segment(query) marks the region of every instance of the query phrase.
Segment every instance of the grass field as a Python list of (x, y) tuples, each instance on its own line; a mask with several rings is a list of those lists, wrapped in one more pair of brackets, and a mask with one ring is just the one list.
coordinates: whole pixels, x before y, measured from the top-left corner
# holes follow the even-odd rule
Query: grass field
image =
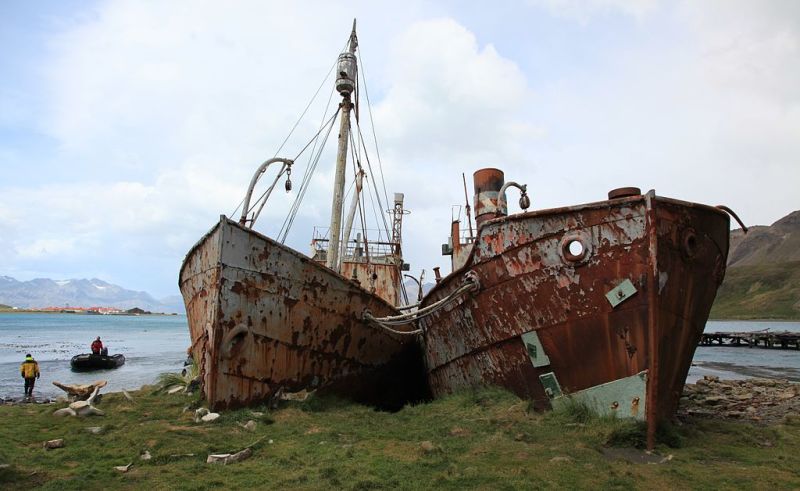
[(711, 312), (711, 319), (755, 319), (800, 320), (800, 261), (772, 264), (737, 266), (729, 268), (724, 281), (719, 290)]
[[(539, 414), (530, 411), (529, 404), (504, 391), (492, 389), (463, 393), (389, 414), (334, 399), (312, 399), (254, 417), (251, 410), (230, 411), (213, 423), (195, 423), (191, 411), (181, 412), (192, 400), (184, 395), (155, 395), (147, 389), (133, 393), (134, 403), (117, 394), (107, 394), (98, 407), (107, 412), (105, 417), (61, 419), (50, 414), (60, 405), (0, 406), (0, 462), (12, 465), (0, 471), (1, 489), (274, 489), (552, 489), (556, 488), (627, 489), (697, 488), (702, 489), (797, 488), (800, 484), (800, 422), (769, 427), (705, 420), (691, 421), (663, 434), (654, 458), (639, 450), (619, 450), (642, 444), (642, 427), (627, 421), (597, 418), (576, 406), (557, 413)], [(251, 445), (253, 452), (251, 459), (225, 466), (205, 463), (208, 453), (233, 453)], [(659, 464), (632, 463), (603, 454), (616, 451), (635, 459), (666, 460)], [(43, 450), (43, 441), (64, 438), (64, 449)], [(240, 425), (250, 419), (258, 421), (255, 431), (248, 431)], [(92, 435), (86, 427), (103, 426), (103, 435)], [(127, 474), (113, 468), (133, 462)], [(141, 461), (139, 455), (147, 449), (153, 459)]]

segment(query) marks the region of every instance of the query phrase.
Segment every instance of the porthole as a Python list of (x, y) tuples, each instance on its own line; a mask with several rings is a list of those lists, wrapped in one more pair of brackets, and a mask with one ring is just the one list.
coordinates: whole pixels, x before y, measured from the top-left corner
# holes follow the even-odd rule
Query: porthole
[(223, 341), (221, 353), (223, 359), (230, 359), (239, 355), (244, 347), (244, 343), (249, 332), (247, 328), (242, 325), (238, 325), (226, 335)]
[(689, 229), (684, 232), (683, 239), (683, 251), (686, 256), (690, 258), (695, 256), (697, 252), (698, 248), (698, 240), (697, 235), (693, 229)]
[(563, 260), (568, 263), (573, 264), (581, 263), (587, 259), (591, 253), (591, 242), (588, 234), (581, 232), (573, 232), (567, 234), (562, 238), (561, 243), (560, 252)]
[(581, 241), (576, 239), (571, 241), (567, 245), (567, 250), (570, 256), (577, 258), (581, 258), (584, 254), (585, 249)]

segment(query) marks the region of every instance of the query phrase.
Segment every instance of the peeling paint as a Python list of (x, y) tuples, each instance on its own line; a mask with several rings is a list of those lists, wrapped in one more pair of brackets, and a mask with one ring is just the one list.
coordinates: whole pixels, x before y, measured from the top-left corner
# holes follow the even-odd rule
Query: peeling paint
[(394, 364), (401, 364), (415, 339), (390, 333), (361, 321), (361, 314), (366, 308), (378, 316), (395, 315), (399, 312), (390, 304), (353, 282), (297, 252), (222, 216), (219, 223), (188, 253), (181, 270), (180, 287), (186, 304), (194, 357), (201, 369), (202, 388), (209, 404), (216, 408), (235, 407), (264, 401), (279, 389), (291, 391), (324, 387), (340, 384), (343, 392), (355, 394), (374, 392), (375, 376)]
[[(444, 298), (459, 286), (464, 274), (471, 272), (480, 278), (481, 290), (419, 322), (424, 331), (425, 357), (432, 391), (436, 396), (475, 385), (501, 385), (534, 402), (534, 408), (549, 408), (552, 404), (539, 377), (551, 372), (565, 393), (575, 393), (648, 371), (647, 393), (618, 403), (617, 411), (647, 419), (649, 427), (673, 416), (683, 384), (722, 276), (728, 249), (729, 217), (716, 208), (659, 197), (652, 192), (583, 205), (523, 213), (483, 221), (464, 264), (446, 277), (422, 300), (423, 307)], [(549, 360), (548, 366), (534, 367), (524, 336), (534, 332)], [(589, 253), (572, 261), (562, 251), (567, 238), (580, 237)], [(604, 295), (625, 280), (636, 294), (623, 294), (625, 302), (613, 306)], [(686, 230), (692, 230), (692, 257), (685, 252)]]

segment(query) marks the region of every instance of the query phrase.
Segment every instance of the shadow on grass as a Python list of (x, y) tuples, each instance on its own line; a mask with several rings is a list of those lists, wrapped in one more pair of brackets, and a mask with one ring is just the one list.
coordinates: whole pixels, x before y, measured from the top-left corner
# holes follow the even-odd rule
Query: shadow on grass
[[(550, 412), (546, 418), (558, 423), (591, 427), (605, 435), (603, 445), (607, 447), (621, 448), (626, 447), (641, 449), (646, 448), (646, 438), (647, 426), (645, 422), (629, 418), (618, 418), (614, 415), (598, 415), (596, 411), (583, 402), (568, 397), (562, 405)], [(683, 446), (684, 438), (679, 429), (670, 423), (661, 423), (657, 429), (656, 434), (656, 443), (665, 445), (672, 448), (679, 448)]]

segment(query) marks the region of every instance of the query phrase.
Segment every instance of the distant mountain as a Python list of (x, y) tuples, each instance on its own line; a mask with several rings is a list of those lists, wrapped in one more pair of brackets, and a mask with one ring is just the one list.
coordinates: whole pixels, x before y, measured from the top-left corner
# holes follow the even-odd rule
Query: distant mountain
[(768, 226), (751, 226), (747, 234), (739, 229), (732, 231), (726, 276), (711, 312), (711, 318), (734, 319), (800, 319), (800, 211), (795, 211)]
[[(419, 288), (416, 282), (412, 280), (406, 280), (404, 283), (409, 301), (412, 304), (417, 302)], [(423, 292), (423, 296), (427, 294), (436, 284), (430, 283), (424, 283), (422, 288)]]
[(794, 261), (800, 261), (800, 209), (777, 221), (770, 226), (756, 226), (749, 228), (747, 235), (740, 228), (731, 232), (731, 245), (728, 260), (728, 266), (770, 264)]
[(169, 297), (160, 301), (144, 291), (134, 291), (96, 279), (80, 279), (58, 280), (39, 278), (28, 281), (19, 281), (9, 276), (0, 276), (0, 304), (6, 304), (20, 308), (39, 308), (56, 306), (89, 307), (96, 306), (115, 307), (126, 309), (137, 307), (154, 312), (184, 312), (183, 304), (179, 297)]

